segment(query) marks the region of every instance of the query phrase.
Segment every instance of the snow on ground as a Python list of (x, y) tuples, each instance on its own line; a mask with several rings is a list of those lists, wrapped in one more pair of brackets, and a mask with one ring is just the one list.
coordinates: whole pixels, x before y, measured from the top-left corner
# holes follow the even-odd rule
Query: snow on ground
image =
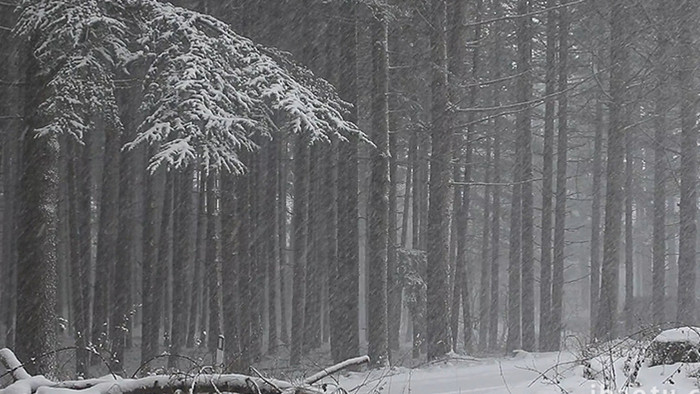
[[(611, 393), (648, 394), (699, 394), (697, 372), (700, 368), (700, 364), (677, 364), (652, 367), (640, 366), (635, 383), (630, 383), (630, 363), (627, 357), (613, 356), (601, 353), (599, 362), (590, 362), (595, 380), (584, 379), (584, 368), (574, 353), (567, 351), (559, 353), (520, 353), (514, 357), (501, 359), (453, 359), (414, 369), (396, 368), (359, 373), (349, 373), (339, 378), (339, 384), (353, 394), (489, 394), (493, 393), (534, 394), (606, 394)], [(615, 366), (614, 372), (609, 368), (603, 372), (611, 363)], [(606, 389), (603, 384), (606, 380), (610, 386)]]
[(665, 343), (666, 342), (685, 342), (693, 344), (700, 344), (700, 327), (682, 327), (678, 328), (666, 330), (661, 333), (652, 341)]

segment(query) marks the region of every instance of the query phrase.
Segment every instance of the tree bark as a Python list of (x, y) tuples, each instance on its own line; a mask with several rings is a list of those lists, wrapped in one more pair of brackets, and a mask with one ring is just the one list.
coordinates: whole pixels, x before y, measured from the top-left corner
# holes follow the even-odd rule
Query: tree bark
[[(535, 319), (534, 308), (534, 220), (533, 189), (532, 182), (524, 182), (521, 187), (522, 199), (521, 230), (522, 300), (521, 322), (522, 326), (522, 348), (527, 351), (535, 351), (536, 344), (534, 324)], [(532, 55), (532, 37), (531, 16), (519, 18), (516, 34), (518, 38), (518, 72), (522, 74), (518, 81), (517, 92), (518, 102), (527, 103), (532, 95), (531, 59)], [(524, 104), (516, 116), (516, 128), (522, 135), (522, 160), (521, 181), (532, 179), (532, 149), (531, 110), (529, 104)], [(530, 11), (530, 0), (520, 0), (518, 4), (518, 14), (527, 15)]]
[(541, 229), (540, 287), (539, 350), (546, 351), (549, 347), (549, 341), (551, 336), (552, 290), (551, 282), (552, 278), (552, 225), (553, 167), (555, 107), (556, 101), (552, 96), (556, 89), (556, 83), (557, 11), (551, 10), (556, 4), (557, 0), (548, 0), (546, 6), (550, 9), (547, 13), (546, 38), (545, 96), (549, 97), (545, 102), (544, 129), (543, 163), (542, 178), (543, 176)]
[(625, 132), (625, 184), (624, 188), (625, 194), (625, 290), (624, 318), (625, 322), (625, 333), (631, 333), (633, 328), (634, 322), (634, 264), (633, 255), (634, 251), (633, 242), (633, 213), (634, 201), (632, 188), (633, 184), (633, 140), (630, 132)]
[(552, 303), (551, 322), (549, 339), (550, 345), (548, 350), (557, 352), (560, 348), (561, 336), (563, 328), (562, 320), (563, 312), (564, 286), (564, 272), (566, 237), (567, 172), (568, 148), (568, 50), (569, 20), (567, 7), (559, 9), (559, 26), (558, 39), (559, 43), (558, 86), (559, 93), (557, 149), (556, 192), (555, 224), (554, 229), (554, 254), (552, 274)]
[(678, 41), (680, 51), (678, 75), (678, 81), (681, 94), (680, 114), (681, 126), (680, 189), (680, 219), (678, 269), (678, 298), (677, 321), (688, 324), (694, 322), (697, 315), (695, 308), (695, 294), (697, 226), (696, 222), (697, 210), (697, 198), (698, 156), (697, 149), (698, 133), (696, 120), (698, 105), (698, 100), (695, 94), (697, 84), (695, 82), (695, 62), (693, 42), (690, 26), (697, 14), (697, 5), (693, 2), (687, 2), (678, 8), (680, 25)]
[(187, 269), (192, 266), (193, 256), (193, 232), (192, 213), (195, 208), (193, 198), (193, 186), (194, 168), (191, 163), (177, 173), (173, 201), (173, 231), (174, 237), (172, 271), (172, 310), (170, 355), (172, 355), (167, 362), (170, 367), (178, 366), (179, 358), (186, 341), (187, 303), (186, 297), (187, 275)]
[(290, 365), (299, 365), (303, 351), (303, 344), (305, 328), (306, 278), (307, 255), (308, 213), (307, 201), (308, 197), (308, 181), (307, 177), (308, 171), (309, 150), (306, 139), (301, 136), (297, 136), (295, 142), (294, 165), (294, 199), (292, 223), (293, 251), (294, 255), (293, 278), (293, 303), (290, 360)]
[(434, 360), (447, 354), (451, 349), (451, 340), (449, 330), (448, 256), (449, 224), (448, 208), (450, 175), (449, 169), (451, 133), (446, 119), (448, 94), (447, 89), (447, 61), (445, 28), (446, 20), (446, 0), (434, 0), (432, 4), (432, 26), (430, 40), (433, 65), (431, 72), (432, 117), (431, 138), (431, 163), (430, 167), (427, 251), (427, 319), (429, 323), (427, 329), (427, 351), (429, 360)]
[[(495, 350), (498, 345), (498, 334), (500, 287), (500, 258), (501, 190), (500, 186), (494, 186), (492, 195), (491, 242), (490, 304), (489, 321), (489, 350)], [(493, 121), (493, 182), (497, 185), (501, 180), (501, 134), (505, 130), (503, 117), (495, 117)], [(494, 46), (491, 67), (494, 79), (498, 80), (502, 74), (501, 57), (502, 34), (499, 28), (495, 26), (494, 37)], [(500, 93), (502, 88), (501, 84), (494, 84), (492, 91), (493, 106), (497, 109), (500, 105)], [(496, 18), (501, 16), (501, 8), (498, 0), (492, 0), (491, 7)]]
[(603, 115), (602, 100), (599, 92), (595, 102), (594, 138), (592, 194), (591, 221), (590, 267), (590, 285), (589, 289), (590, 293), (590, 331), (592, 336), (594, 335), (597, 318), (597, 312), (599, 307), (601, 264), (600, 257), (600, 235), (601, 207), (602, 193), (601, 189), (602, 179), (603, 145)]
[(146, 180), (145, 200), (146, 204), (144, 226), (144, 255), (142, 273), (142, 309), (143, 313), (142, 320), (141, 361), (146, 362), (158, 354), (158, 330), (159, 324), (156, 311), (159, 307), (156, 303), (161, 284), (157, 280), (158, 272), (163, 268), (158, 265), (158, 233), (161, 215), (160, 208), (162, 204), (165, 170), (161, 167), (154, 173), (145, 174)]
[(666, 277), (666, 189), (667, 168), (665, 151), (666, 135), (666, 112), (668, 112), (666, 82), (666, 65), (667, 50), (669, 43), (668, 30), (660, 27), (668, 23), (666, 16), (667, 2), (659, 0), (656, 3), (656, 14), (660, 21), (656, 37), (657, 47), (654, 53), (654, 70), (656, 82), (656, 94), (654, 98), (654, 170), (653, 203), (653, 230), (652, 271), (653, 275), (652, 286), (652, 316), (655, 324), (660, 324), (666, 321), (665, 305), (666, 291), (665, 287)]
[(625, 40), (625, 26), (627, 22), (628, 1), (618, 1), (613, 4), (610, 17), (611, 36), (610, 54), (611, 58), (610, 81), (610, 92), (611, 100), (610, 105), (607, 156), (607, 177), (605, 207), (605, 222), (603, 248), (603, 258), (601, 276), (601, 288), (594, 337), (599, 340), (609, 340), (616, 337), (617, 330), (614, 324), (617, 316), (619, 276), (621, 231), (622, 223), (622, 200), (624, 144), (624, 130), (627, 125), (624, 113), (624, 103), (626, 91), (626, 79), (628, 51)]
[(221, 268), (218, 253), (218, 249), (219, 235), (217, 230), (218, 214), (217, 204), (218, 200), (218, 185), (217, 183), (218, 175), (213, 169), (209, 169), (206, 179), (206, 206), (207, 222), (204, 265), (206, 269), (206, 283), (208, 290), (209, 318), (207, 336), (207, 348), (213, 359), (216, 353), (218, 338), (221, 333), (220, 322), (221, 297), (220, 276), (220, 272)]
[(373, 367), (384, 367), (388, 365), (387, 287), (387, 267), (389, 227), (389, 208), (388, 204), (389, 184), (389, 154), (388, 103), (388, 65), (387, 42), (387, 25), (382, 16), (372, 22), (372, 80), (373, 84), (372, 109), (373, 141), (377, 148), (370, 150), (370, 160), (371, 172), (368, 213), (369, 226), (368, 243), (369, 254), (368, 269), (369, 294), (368, 317), (368, 351)]
[[(359, 294), (359, 252), (358, 213), (358, 191), (357, 140), (354, 136), (347, 142), (339, 144), (338, 155), (338, 264), (337, 277), (343, 279), (333, 288), (338, 301), (337, 310), (337, 338), (331, 338), (331, 345), (336, 344), (338, 349), (334, 362), (359, 355), (359, 314), (358, 310)], [(339, 94), (345, 100), (356, 105), (358, 101), (356, 59), (356, 15), (355, 6), (351, 0), (345, 0), (341, 3), (339, 11), (343, 18), (339, 40), (343, 44), (340, 56), (340, 73)], [(348, 121), (357, 121), (357, 111), (351, 111)]]
[[(56, 308), (56, 289), (57, 279), (56, 256), (56, 230), (57, 221), (56, 212), (58, 187), (57, 170), (57, 160), (59, 147), (56, 135), (38, 136), (36, 130), (44, 121), (38, 118), (37, 109), (46, 94), (45, 80), (38, 75), (39, 69), (38, 61), (31, 54), (25, 53), (28, 61), (25, 65), (25, 80), (29, 81), (23, 111), (26, 123), (27, 132), (21, 143), (22, 150), (19, 182), (18, 186), (17, 247), (17, 301), (16, 327), (21, 328), (16, 331), (16, 349), (20, 359), (29, 360), (36, 357), (36, 362), (26, 366), (29, 373), (56, 374), (57, 358), (55, 354), (43, 355), (53, 349), (57, 341)], [(30, 48), (34, 47), (35, 42), (32, 38)]]

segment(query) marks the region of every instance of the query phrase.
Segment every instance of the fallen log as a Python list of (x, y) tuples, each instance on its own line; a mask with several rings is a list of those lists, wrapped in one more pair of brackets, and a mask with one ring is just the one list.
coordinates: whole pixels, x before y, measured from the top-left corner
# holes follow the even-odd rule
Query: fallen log
[(0, 361), (15, 382), (0, 390), (0, 394), (112, 394), (116, 393), (131, 394), (173, 394), (179, 391), (193, 393), (220, 393), (224, 392), (242, 394), (324, 394), (323, 388), (312, 386), (324, 378), (349, 366), (362, 364), (370, 361), (368, 356), (354, 358), (325, 369), (297, 384), (290, 382), (262, 377), (256, 377), (240, 374), (201, 374), (191, 375), (185, 374), (157, 375), (131, 379), (126, 379), (109, 375), (102, 378), (56, 382), (47, 379), (42, 376), (30, 376), (24, 369), (11, 350), (3, 348), (0, 352)]

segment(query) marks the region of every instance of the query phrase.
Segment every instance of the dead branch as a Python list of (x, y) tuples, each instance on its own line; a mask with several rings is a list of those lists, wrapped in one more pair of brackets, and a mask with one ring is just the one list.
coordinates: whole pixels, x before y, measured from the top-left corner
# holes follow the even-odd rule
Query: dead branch
[(353, 365), (359, 365), (370, 362), (369, 356), (359, 356), (361, 357), (352, 358), (325, 369), (305, 379), (304, 384), (311, 385), (334, 373)]
[(15, 382), (22, 379), (27, 379), (31, 377), (24, 368), (13, 352), (10, 349), (4, 348), (0, 350), (0, 362), (12, 377)]
[(188, 392), (213, 393), (225, 392), (243, 394), (323, 394), (322, 390), (311, 385), (324, 378), (349, 366), (362, 364), (369, 361), (369, 357), (365, 356), (351, 359), (328, 368), (306, 379), (301, 384), (295, 384), (285, 381), (239, 374), (203, 374), (191, 375), (185, 374), (159, 375), (128, 379), (111, 376), (93, 379), (57, 382), (51, 381), (41, 376), (32, 376), (28, 374), (14, 354), (10, 349), (1, 349), (0, 354), (0, 361), (12, 376), (15, 382), (0, 390), (0, 394), (33, 394), (39, 392), (43, 394), (101, 394), (112, 393), (135, 394), (174, 394), (178, 391)]

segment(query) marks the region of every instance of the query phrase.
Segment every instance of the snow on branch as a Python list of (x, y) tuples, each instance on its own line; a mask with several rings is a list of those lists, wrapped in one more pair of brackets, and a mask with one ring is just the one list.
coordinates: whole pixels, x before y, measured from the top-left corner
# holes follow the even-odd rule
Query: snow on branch
[[(235, 173), (243, 173), (246, 167), (239, 157), (240, 151), (253, 151), (262, 140), (280, 131), (307, 136), (309, 143), (342, 140), (353, 134), (368, 141), (357, 126), (343, 118), (350, 106), (339, 98), (333, 87), (279, 51), (261, 46), (237, 34), (226, 24), (212, 17), (154, 0), (25, 0), (20, 4), (21, 14), (15, 32), (29, 42), (39, 65), (39, 75), (45, 78), (46, 98), (38, 107), (45, 123), (40, 129), (40, 133), (68, 133), (80, 140), (93, 129), (96, 116), (102, 118), (112, 127), (121, 128), (115, 85), (116, 75), (131, 75), (143, 83), (143, 97), (140, 105), (143, 121), (128, 148), (141, 144), (155, 146), (155, 153), (150, 162), (151, 170), (161, 165), (176, 167), (197, 161), (208, 167), (220, 168)], [(137, 70), (130, 70), (130, 66), (138, 63)]]
[(24, 369), (11, 350), (3, 348), (0, 352), (0, 361), (15, 379), (15, 382), (0, 390), (0, 394), (111, 394), (115, 393), (134, 394), (173, 394), (179, 391), (187, 392), (220, 393), (224, 392), (244, 394), (323, 394), (323, 390), (312, 385), (322, 379), (349, 366), (362, 364), (370, 361), (368, 356), (354, 358), (325, 369), (297, 384), (284, 381), (238, 374), (185, 374), (157, 375), (134, 379), (124, 379), (110, 375), (102, 378), (59, 382), (50, 381), (42, 376), (30, 376)]
[(2, 348), (4, 349), (0, 349), (0, 362), (3, 366), (13, 378), (15, 382), (16, 380), (27, 379), (31, 376), (26, 371), (23, 366), (12, 351), (6, 348)]
[(325, 369), (305, 379), (303, 383), (310, 385), (316, 383), (321, 380), (339, 371), (354, 365), (361, 365), (365, 363), (369, 363), (370, 357), (365, 355), (347, 360)]

